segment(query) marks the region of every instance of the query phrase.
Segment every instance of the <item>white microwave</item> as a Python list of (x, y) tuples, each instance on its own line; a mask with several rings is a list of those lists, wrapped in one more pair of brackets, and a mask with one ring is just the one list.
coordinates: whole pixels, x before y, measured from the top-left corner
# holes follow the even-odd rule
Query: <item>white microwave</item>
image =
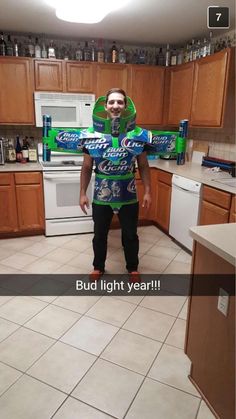
[(95, 94), (80, 94), (64, 93), (42, 92), (34, 92), (35, 113), (36, 127), (43, 127), (43, 115), (50, 115), (52, 118), (52, 127), (67, 128), (85, 127), (92, 126), (92, 114), (95, 101)]

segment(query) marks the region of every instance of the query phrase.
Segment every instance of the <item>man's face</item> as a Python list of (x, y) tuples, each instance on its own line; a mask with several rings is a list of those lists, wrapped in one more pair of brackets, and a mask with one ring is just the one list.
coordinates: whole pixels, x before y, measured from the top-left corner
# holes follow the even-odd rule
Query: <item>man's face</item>
[(125, 109), (125, 103), (124, 96), (120, 93), (111, 93), (109, 96), (107, 104), (106, 103), (105, 108), (110, 118), (120, 117)]

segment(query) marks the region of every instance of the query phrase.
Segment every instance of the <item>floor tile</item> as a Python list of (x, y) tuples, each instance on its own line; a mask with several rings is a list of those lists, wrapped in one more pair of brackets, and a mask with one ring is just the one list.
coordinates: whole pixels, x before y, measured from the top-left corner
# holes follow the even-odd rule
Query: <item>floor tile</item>
[(158, 258), (162, 258), (164, 259), (171, 260), (176, 257), (177, 254), (178, 256), (179, 251), (180, 250), (172, 247), (167, 247), (161, 246), (160, 247), (159, 242), (158, 242), (154, 245), (147, 251), (147, 255), (154, 256)]
[(176, 256), (174, 260), (180, 262), (187, 263), (191, 263), (192, 257), (191, 255), (182, 249), (181, 250)]
[(14, 254), (15, 254), (15, 253), (14, 249), (6, 249), (3, 247), (1, 247), (0, 250), (0, 262), (3, 259), (5, 259)]
[(150, 229), (146, 228), (138, 232), (140, 242), (144, 242), (153, 244), (157, 242), (163, 237), (163, 233), (159, 230), (153, 226)]
[(178, 317), (182, 319), (187, 320), (188, 304), (188, 297), (180, 312), (178, 316)]
[(0, 399), (0, 409), (2, 418), (7, 419), (49, 419), (61, 404), (66, 397), (66, 395), (28, 376), (22, 376)]
[(145, 296), (127, 295), (121, 295), (119, 296), (113, 296), (113, 298), (115, 298), (119, 300), (125, 301), (129, 303), (131, 303), (137, 305), (141, 302), (144, 297)]
[(71, 397), (69, 397), (60, 408), (53, 418), (54, 419), (108, 419), (112, 417), (110, 416), (109, 416), (102, 412), (75, 399)]
[(163, 342), (170, 330), (175, 320), (175, 318), (171, 316), (151, 310), (139, 306), (126, 322), (123, 327), (123, 329), (132, 331), (147, 337), (158, 340), (158, 341)]
[(52, 339), (22, 327), (14, 332), (13, 334), (6, 339), (0, 343), (0, 361), (5, 363), (20, 370), (21, 371), (25, 371), (43, 354), (55, 341)]
[(187, 297), (183, 296), (169, 295), (165, 295), (166, 294), (162, 293), (163, 295), (149, 296), (145, 296), (142, 301), (141, 300), (140, 306), (161, 312), (167, 314), (174, 316), (177, 316), (181, 309)]
[(80, 317), (80, 314), (69, 310), (64, 309), (60, 307), (50, 305), (47, 307), (32, 319), (24, 325), (32, 330), (39, 332), (55, 339), (59, 339)]
[(176, 244), (171, 238), (166, 235), (165, 235), (158, 241), (158, 245), (160, 246), (169, 247), (176, 249), (180, 251), (181, 249), (181, 247)]
[(79, 267), (81, 272), (82, 270), (85, 274), (86, 273), (90, 272), (93, 268), (92, 266), (93, 258), (91, 255), (87, 255), (83, 253), (80, 253), (75, 259), (71, 259), (67, 264), (70, 266)]
[(87, 271), (87, 273), (91, 271), (91, 266), (88, 270), (88, 268), (81, 267), (77, 267), (66, 264), (58, 267), (55, 271), (56, 274), (85, 274)]
[(102, 358), (129, 369), (135, 372), (145, 375), (150, 367), (161, 346), (161, 343), (150, 339), (125, 330), (120, 330), (103, 352), (100, 358)]
[(73, 238), (73, 239), (67, 242), (61, 246), (64, 249), (69, 249), (79, 253), (83, 252), (90, 247), (91, 247), (91, 244), (89, 240), (83, 240), (83, 238)]
[(54, 246), (59, 247), (63, 245), (71, 240), (71, 236), (69, 235), (64, 235), (62, 236), (58, 236), (44, 237), (42, 240), (42, 244), (46, 243), (51, 245)]
[(11, 249), (15, 251), (16, 252), (18, 252), (32, 245), (32, 241), (28, 240), (28, 238), (12, 238), (8, 239), (1, 239), (0, 242), (0, 247), (2, 247), (5, 249)]
[(53, 305), (56, 305), (77, 312), (81, 314), (84, 314), (102, 297), (98, 296), (93, 296), (91, 295), (87, 296), (83, 296), (77, 295), (76, 296), (70, 295), (64, 295), (59, 297), (58, 297), (53, 301)]
[(4, 265), (11, 267), (12, 266), (17, 269), (23, 269), (25, 266), (38, 260), (38, 258), (37, 256), (27, 255), (25, 253), (21, 252), (18, 252), (13, 255), (8, 257), (9, 258), (3, 259), (1, 260), (1, 264)]
[(11, 267), (5, 266), (7, 265), (0, 264), (0, 274), (18, 274), (22, 273), (22, 271), (18, 269)]
[(84, 316), (60, 339), (62, 342), (67, 343), (71, 345), (98, 356), (101, 352), (111, 340), (118, 330), (118, 328), (100, 321)]
[(22, 274), (20, 275), (1, 276), (0, 281), (2, 288), (10, 290), (13, 294), (17, 295), (18, 293), (21, 294), (25, 295), (26, 290), (28, 289), (38, 282), (40, 278), (39, 277), (35, 275)]
[(139, 267), (139, 271), (142, 273), (152, 273), (153, 271), (157, 273), (162, 273), (166, 268), (170, 262), (170, 260), (153, 256), (150, 256), (147, 254), (144, 255), (140, 257)]
[(191, 266), (189, 263), (178, 262), (178, 261), (173, 260), (167, 267), (164, 272), (166, 274), (190, 274)]
[(12, 295), (13, 293), (9, 290), (1, 288), (0, 289), (0, 306), (11, 300), (16, 295)]
[(38, 300), (31, 297), (21, 296), (17, 296), (12, 299), (0, 307), (0, 317), (1, 317), (19, 324), (23, 324), (47, 306), (47, 303)]
[(200, 406), (199, 413), (198, 411), (197, 419), (215, 419), (215, 417), (206, 404), (202, 399)]
[(73, 250), (65, 248), (57, 248), (46, 255), (48, 260), (52, 260), (61, 264), (65, 264), (69, 262), (70, 260), (75, 259), (76, 259), (79, 254), (80, 253)]
[(107, 259), (105, 267), (106, 273), (113, 274), (123, 274), (127, 273), (125, 259), (123, 262), (119, 262), (117, 261)]
[(66, 393), (70, 393), (97, 358), (94, 356), (60, 342), (58, 342), (50, 348), (26, 373)]
[(155, 381), (148, 379), (146, 379), (135, 399), (125, 419), (195, 419), (197, 410), (200, 402), (198, 398)]
[(0, 362), (0, 396), (22, 375), (22, 373), (13, 368), (6, 365)]
[(161, 382), (172, 386), (178, 389), (185, 391), (198, 397), (200, 397), (200, 395), (190, 381), (188, 377), (190, 372), (191, 362), (185, 353), (181, 349), (172, 347), (164, 344), (161, 349), (151, 369), (148, 374), (149, 377), (156, 380)]
[(92, 367), (72, 393), (73, 396), (105, 412), (118, 418), (123, 418), (124, 415), (136, 393), (142, 381), (143, 377), (135, 373), (100, 359)]
[(24, 253), (40, 257), (42, 257), (46, 255), (55, 249), (56, 249), (56, 247), (44, 242), (42, 246), (42, 243), (40, 242), (35, 242), (37, 243), (32, 243), (32, 245), (23, 250)]
[(20, 326), (7, 320), (0, 318), (0, 342), (4, 339), (11, 335), (14, 331), (18, 329)]
[(116, 326), (120, 327), (127, 319), (136, 307), (132, 304), (119, 300), (113, 298), (109, 296), (103, 296), (87, 313), (87, 315), (99, 320), (101, 320)]
[(40, 258), (42, 259), (39, 259), (33, 263), (25, 266), (24, 269), (25, 272), (36, 274), (41, 274), (54, 273), (56, 269), (60, 266), (60, 263), (54, 261), (48, 260), (44, 258)]
[(173, 346), (183, 349), (184, 347), (185, 338), (186, 326), (186, 321), (178, 318), (172, 328), (165, 342), (166, 343)]

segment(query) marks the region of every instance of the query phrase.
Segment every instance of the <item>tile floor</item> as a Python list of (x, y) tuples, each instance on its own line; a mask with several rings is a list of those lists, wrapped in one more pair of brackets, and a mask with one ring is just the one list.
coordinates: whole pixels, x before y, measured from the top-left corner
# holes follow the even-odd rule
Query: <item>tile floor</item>
[[(0, 297), (0, 419), (103, 419), (107, 418), (146, 419), (210, 419), (214, 417), (188, 378), (190, 363), (183, 350), (187, 308), (186, 296), (69, 296), (51, 297), (13, 296), (11, 291), (8, 295)], [(41, 236), (3, 240), (0, 241), (0, 273), (88, 273), (91, 268), (92, 255), (91, 234), (51, 238)], [(140, 227), (139, 231), (140, 243), (140, 271), (144, 273), (189, 273), (191, 257), (155, 227)], [(120, 231), (110, 231), (107, 272), (124, 272), (124, 260), (120, 240)], [(16, 276), (11, 288), (17, 291), (19, 284)], [(30, 286), (27, 276), (23, 280), (25, 287)]]

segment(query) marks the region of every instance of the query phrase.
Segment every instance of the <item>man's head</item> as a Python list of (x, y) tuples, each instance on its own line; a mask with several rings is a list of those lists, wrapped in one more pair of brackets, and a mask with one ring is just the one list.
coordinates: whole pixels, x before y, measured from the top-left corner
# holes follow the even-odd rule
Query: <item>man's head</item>
[(120, 117), (124, 111), (126, 107), (127, 103), (127, 99), (125, 91), (119, 88), (113, 88), (108, 91), (106, 95), (105, 106), (105, 108), (110, 118), (113, 118)]

